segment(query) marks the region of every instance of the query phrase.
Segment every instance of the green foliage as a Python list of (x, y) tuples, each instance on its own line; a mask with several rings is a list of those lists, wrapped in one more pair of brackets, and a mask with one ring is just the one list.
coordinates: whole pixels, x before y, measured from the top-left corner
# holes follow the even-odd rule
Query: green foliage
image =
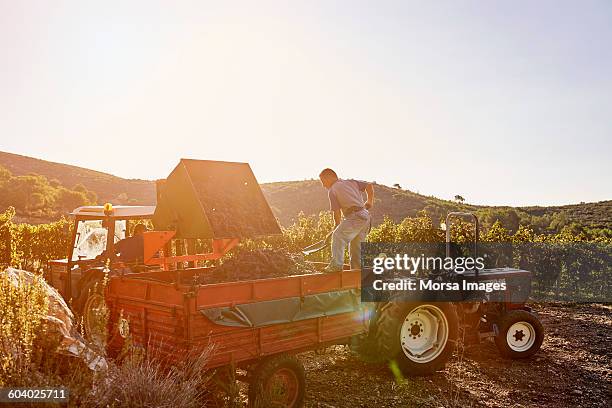
[(12, 220), (15, 215), (15, 210), (13, 207), (9, 207), (2, 213), (0, 213), (0, 268), (10, 265), (14, 254), (14, 250), (12, 239)]
[(44, 285), (44, 280), (41, 276), (32, 274), (24, 275), (13, 275), (8, 271), (0, 271), (0, 308), (2, 312), (0, 319), (0, 365), (0, 386), (4, 386), (20, 384), (29, 376), (32, 364), (32, 358), (36, 348), (34, 343), (38, 333), (42, 331), (43, 321), (47, 314), (48, 306), (48, 300)]
[(35, 270), (44, 267), (49, 260), (65, 258), (70, 244), (71, 233), (70, 232), (72, 225), (67, 219), (61, 218), (60, 220), (52, 223), (36, 225), (24, 224), (17, 224), (13, 225), (12, 232), (13, 245), (16, 249), (11, 263), (24, 269), (29, 270)]
[(23, 216), (45, 218), (55, 218), (72, 210), (77, 207), (96, 203), (97, 197), (95, 193), (88, 190), (80, 184), (73, 189), (68, 189), (54, 182), (49, 182), (46, 177), (34, 174), (14, 176), (6, 169), (0, 166), (0, 208), (6, 208), (11, 206), (17, 210), (17, 215)]
[(377, 226), (372, 228), (368, 236), (372, 242), (398, 242), (399, 235), (398, 234), (398, 226), (389, 216), (384, 216), (382, 223)]
[[(514, 232), (504, 226), (498, 218), (491, 226), (485, 226), (480, 232), (480, 240), (486, 244), (511, 243), (514, 249), (510, 254), (504, 254), (496, 266), (510, 266), (533, 271), (537, 284), (533, 289), (540, 294), (550, 295), (555, 298), (577, 296), (597, 298), (598, 294), (609, 293), (608, 282), (610, 274), (610, 251), (612, 247), (612, 236), (609, 230), (603, 229), (595, 231), (569, 224), (556, 234), (537, 233), (532, 226), (520, 225)], [(0, 215), (0, 265), (11, 265), (30, 270), (38, 270), (45, 267), (48, 260), (65, 258), (69, 249), (72, 224), (63, 218), (56, 222), (37, 225), (13, 223), (14, 209), (10, 207)], [(283, 234), (275, 237), (245, 241), (240, 245), (244, 248), (283, 248), (290, 252), (299, 252), (303, 248), (315, 242), (321, 241), (333, 228), (333, 218), (329, 212), (322, 212), (317, 216), (300, 214), (296, 222), (283, 230)], [(432, 217), (424, 210), (412, 217), (406, 217), (400, 222), (395, 222), (389, 217), (384, 217), (383, 222), (371, 230), (367, 239), (371, 242), (404, 243), (442, 243), (445, 239), (445, 232), (436, 226)], [(456, 243), (468, 243), (474, 240), (474, 228), (469, 222), (455, 221), (451, 228), (451, 240)], [(330, 247), (308, 256), (307, 260), (327, 262), (330, 257)], [(205, 248), (200, 244), (199, 252), (207, 252)]]
[[(302, 213), (299, 214), (295, 223), (286, 228), (282, 228), (282, 235), (280, 236), (256, 240), (251, 240), (241, 244), (243, 247), (260, 248), (270, 247), (271, 248), (283, 248), (291, 252), (299, 252), (304, 248), (316, 242), (323, 240), (333, 229), (334, 224), (332, 214), (326, 211), (316, 216), (312, 215), (306, 216)], [(309, 259), (313, 261), (325, 261), (329, 260), (330, 254), (330, 247), (309, 256)]]
[[(497, 219), (492, 225), (483, 229), (480, 234), (480, 240), (490, 247), (498, 249), (493, 252), (493, 259), (489, 259), (498, 267), (514, 267), (532, 271), (534, 278), (534, 294), (543, 299), (594, 300), (608, 299), (611, 289), (609, 279), (612, 272), (610, 262), (612, 251), (612, 239), (608, 231), (601, 230), (596, 234), (587, 229), (568, 226), (564, 227), (561, 232), (554, 234), (537, 234), (531, 226), (519, 225), (514, 233), (503, 226), (501, 220)], [(407, 217), (401, 223), (396, 223), (388, 217), (384, 218), (383, 222), (372, 230), (368, 238), (372, 242), (384, 242), (391, 243), (404, 242), (427, 243), (444, 242), (444, 232), (435, 228), (431, 218), (422, 211), (417, 217)], [(474, 238), (473, 226), (469, 223), (460, 221), (452, 223), (451, 232), (451, 240), (456, 243), (465, 243), (472, 242)], [(510, 249), (509, 253), (504, 249)]]
[(326, 211), (319, 213), (319, 216), (306, 216), (302, 213), (299, 214), (297, 222), (287, 228), (283, 228), (283, 235), (284, 239), (287, 243), (287, 249), (296, 251), (306, 246), (325, 238), (328, 233), (333, 230), (334, 224), (332, 214)]
[[(66, 189), (80, 191), (77, 187), (79, 184), (86, 187), (89, 192), (94, 192), (98, 196), (95, 200), (90, 196), (90, 202), (104, 203), (109, 201), (115, 205), (121, 204), (150, 205), (155, 204), (155, 182), (150, 180), (126, 179), (101, 172), (75, 166), (41, 160), (0, 151), (0, 165), (11, 171), (14, 176), (21, 176), (33, 173), (46, 177), (52, 187), (64, 186)], [(16, 206), (17, 214), (25, 218), (39, 217), (38, 216), (24, 213), (22, 208)], [(48, 216), (49, 220), (57, 217)], [(2, 170), (0, 170), (0, 180), (2, 177)], [(125, 157), (129, 157), (128, 153)]]
[(376, 227), (372, 228), (368, 236), (369, 242), (412, 242), (427, 243), (444, 242), (444, 232), (434, 227), (433, 220), (425, 211), (421, 211), (414, 217), (406, 217), (402, 222), (398, 223), (393, 222), (389, 217), (385, 216), (382, 223)]
[(63, 217), (58, 221), (50, 223), (37, 225), (12, 223), (12, 219), (15, 215), (14, 207), (9, 207), (5, 212), (0, 214), (0, 266), (13, 266), (28, 270), (38, 270), (45, 267), (49, 260), (65, 258), (70, 244), (72, 223)]
[[(494, 207), (478, 210), (476, 213), (482, 225), (487, 226), (491, 226), (498, 222), (504, 227), (513, 233), (517, 231), (521, 222), (521, 212), (511, 208), (499, 208)], [(529, 218), (526, 213), (522, 215), (524, 220)]]
[[(514, 267), (532, 271), (534, 275), (534, 293), (542, 298), (557, 299), (597, 299), (610, 291), (608, 280), (611, 272), (609, 258), (612, 247), (612, 239), (606, 230), (595, 235), (586, 229), (566, 227), (561, 232), (554, 234), (536, 233), (531, 226), (519, 225), (514, 232), (503, 226), (502, 221), (497, 220), (490, 226), (485, 226), (480, 233), (480, 240), (489, 245), (497, 243), (514, 245), (510, 254), (499, 251), (499, 267)], [(445, 242), (445, 232), (435, 226), (431, 216), (422, 210), (414, 217), (407, 217), (398, 223), (385, 215), (382, 223), (372, 229), (367, 239), (371, 242), (400, 243), (404, 242), (427, 243)], [(284, 235), (274, 241), (266, 240), (264, 244), (272, 247), (280, 245), (292, 251), (298, 251), (305, 246), (322, 239), (332, 226), (333, 222), (329, 213), (321, 213), (319, 217), (300, 215), (297, 222), (283, 231)], [(452, 223), (451, 238), (454, 243), (468, 243), (474, 240), (474, 230), (471, 223), (459, 220)], [(323, 261), (329, 260), (329, 250), (310, 256), (310, 260)]]
[(509, 231), (505, 228), (504, 228), (498, 219), (484, 234), (481, 234), (481, 240), (487, 242), (511, 242), (511, 237)]

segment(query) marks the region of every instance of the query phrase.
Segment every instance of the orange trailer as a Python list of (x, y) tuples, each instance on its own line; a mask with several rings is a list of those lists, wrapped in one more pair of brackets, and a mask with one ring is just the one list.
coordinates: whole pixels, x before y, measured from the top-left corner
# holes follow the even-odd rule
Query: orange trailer
[[(111, 348), (118, 350), (129, 333), (135, 344), (145, 346), (169, 360), (181, 359), (187, 352), (212, 346), (215, 350), (210, 363), (211, 368), (229, 365), (241, 367), (251, 364), (264, 357), (282, 353), (310, 350), (334, 344), (347, 343), (352, 336), (364, 332), (366, 319), (359, 298), (360, 270), (347, 270), (330, 274), (317, 274), (193, 286), (177, 282), (177, 271), (166, 273), (154, 273), (111, 278), (107, 290), (107, 302), (111, 311)], [(188, 282), (194, 274), (208, 272), (203, 268), (182, 272), (181, 281)], [(267, 311), (265, 315), (254, 313), (253, 304)], [(320, 309), (312, 310), (312, 302), (319, 302)]]

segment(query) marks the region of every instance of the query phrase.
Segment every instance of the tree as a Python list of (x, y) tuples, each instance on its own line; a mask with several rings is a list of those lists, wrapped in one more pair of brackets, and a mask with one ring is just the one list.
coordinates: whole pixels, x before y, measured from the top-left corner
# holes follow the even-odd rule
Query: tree
[(87, 189), (83, 184), (79, 183), (73, 187), (73, 191), (75, 191), (81, 193), (86, 197), (86, 201), (85, 204), (96, 204), (97, 200), (97, 194), (94, 192)]
[(24, 176), (12, 176), (8, 170), (0, 166), (0, 208), (13, 207), (20, 216), (41, 217), (54, 217), (70, 211), (79, 206), (97, 203), (97, 195), (78, 183), (72, 190), (64, 187), (54, 178), (51, 182), (44, 176), (32, 173)]
[(393, 183), (393, 187), (398, 188), (396, 189), (401, 189), (401, 185), (399, 183), (395, 183), (394, 185)]
[(54, 189), (48, 185), (46, 178), (42, 176), (27, 175), (23, 176), (12, 177), (4, 187), (2, 196), (2, 200), (18, 209), (26, 213), (40, 209), (44, 209), (48, 203), (53, 201), (54, 197)]
[(74, 209), (81, 206), (89, 204), (89, 202), (86, 193), (78, 191), (73, 190), (69, 190), (65, 188), (61, 187), (58, 192), (55, 202), (55, 206), (57, 210), (64, 212), (72, 211)]
[(79, 183), (75, 185), (72, 190), (75, 191), (83, 193), (87, 193), (88, 191), (86, 187), (83, 184)]
[(462, 203), (466, 200), (460, 195), (455, 195), (454, 200), (459, 203)]

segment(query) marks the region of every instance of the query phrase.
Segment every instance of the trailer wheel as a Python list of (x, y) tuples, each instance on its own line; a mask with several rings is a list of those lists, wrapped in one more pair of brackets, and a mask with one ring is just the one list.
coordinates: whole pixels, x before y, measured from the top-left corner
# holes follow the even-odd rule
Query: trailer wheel
[(287, 354), (281, 354), (264, 359), (261, 363), (259, 363), (252, 374), (248, 394), (249, 407), (256, 408), (280, 407), (295, 408), (302, 407), (304, 402), (306, 384), (304, 367), (297, 357)]
[(496, 345), (503, 357), (515, 359), (526, 358), (536, 353), (540, 348), (542, 344), (544, 336), (544, 328), (536, 315), (524, 310), (513, 310), (502, 315), (498, 322), (499, 333), (495, 338)]
[(455, 308), (452, 303), (403, 303), (391, 302), (384, 306), (379, 313), (375, 335), (377, 350), (386, 361), (395, 362), (404, 375), (426, 375), (442, 369), (453, 352), (456, 342), (458, 330), (458, 320)]

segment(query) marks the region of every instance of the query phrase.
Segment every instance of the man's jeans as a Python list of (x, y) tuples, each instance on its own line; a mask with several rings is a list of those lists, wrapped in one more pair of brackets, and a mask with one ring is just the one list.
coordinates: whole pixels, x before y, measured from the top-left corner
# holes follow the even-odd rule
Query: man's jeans
[(356, 269), (361, 267), (361, 242), (365, 240), (370, 227), (370, 213), (365, 209), (353, 213), (344, 219), (333, 232), (331, 245), (332, 255), (332, 259), (329, 267), (341, 269), (344, 262), (344, 255), (347, 244), (349, 245), (350, 264), (352, 269)]

